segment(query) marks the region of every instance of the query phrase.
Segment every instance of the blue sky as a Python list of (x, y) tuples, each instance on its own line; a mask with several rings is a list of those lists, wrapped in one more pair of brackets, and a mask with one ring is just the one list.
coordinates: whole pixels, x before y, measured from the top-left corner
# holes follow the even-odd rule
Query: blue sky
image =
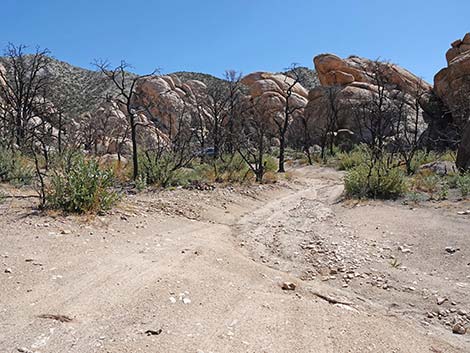
[(9, 42), (49, 48), (57, 58), (88, 69), (94, 58), (108, 59), (116, 63), (124, 59), (133, 65), (136, 72), (145, 73), (159, 67), (165, 73), (182, 70), (204, 72), (221, 76), (225, 69), (234, 69), (246, 73), (254, 71), (279, 71), (295, 62), (313, 68), (312, 59), (317, 54), (331, 52), (344, 57), (353, 54), (374, 59), (381, 58), (397, 63), (429, 81), (439, 69), (445, 66), (445, 53), (450, 43), (470, 31), (470, 0), (407, 0), (343, 0), (316, 1), (300, 0), (211, 0), (207, 1), (171, 0), (2, 0), (0, 6), (3, 15), (0, 24), (0, 46), (4, 47)]

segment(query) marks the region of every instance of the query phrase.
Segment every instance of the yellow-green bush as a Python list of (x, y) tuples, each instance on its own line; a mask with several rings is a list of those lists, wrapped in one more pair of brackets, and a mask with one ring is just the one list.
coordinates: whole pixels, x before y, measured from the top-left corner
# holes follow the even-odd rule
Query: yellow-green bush
[(339, 170), (349, 170), (360, 165), (364, 163), (369, 159), (370, 155), (367, 147), (363, 145), (358, 145), (350, 152), (341, 152), (336, 155), (337, 162), (336, 163), (336, 168)]
[(463, 197), (467, 197), (470, 193), (470, 172), (467, 172), (467, 173), (460, 175), (459, 176), (457, 179), (457, 186), (459, 189)]
[(7, 182), (11, 183), (15, 185), (29, 185), (33, 182), (34, 178), (34, 171), (31, 163), (27, 159), (27, 158), (18, 153), (2, 147), (0, 147), (0, 182)]
[(117, 193), (112, 189), (114, 177), (112, 171), (108, 169), (101, 169), (98, 163), (94, 160), (87, 160), (82, 155), (78, 154), (69, 158), (62, 166), (57, 168), (51, 178), (49, 187), (46, 192), (46, 204), (49, 208), (61, 210), (67, 212), (80, 213), (97, 212), (110, 209), (118, 199)]
[(345, 178), (345, 190), (347, 196), (357, 198), (376, 198), (385, 199), (396, 198), (402, 195), (407, 189), (405, 174), (398, 168), (393, 168), (389, 169), (382, 163), (378, 163), (371, 168), (369, 165), (364, 163), (349, 170)]

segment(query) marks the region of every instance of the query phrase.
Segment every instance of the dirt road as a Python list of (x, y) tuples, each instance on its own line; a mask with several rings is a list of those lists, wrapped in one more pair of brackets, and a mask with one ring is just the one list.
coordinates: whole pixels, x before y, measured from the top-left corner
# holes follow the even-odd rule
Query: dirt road
[[(452, 207), (435, 209), (430, 205), (415, 207), (393, 203), (372, 203), (356, 205), (336, 202), (342, 191), (341, 174), (327, 169), (304, 168), (295, 171), (296, 179), (283, 185), (244, 189), (223, 188), (212, 191), (179, 190), (131, 197), (113, 214), (89, 220), (79, 218), (34, 214), (24, 201), (0, 205), (0, 352), (7, 352), (296, 352), (470, 352), (470, 335), (453, 335), (450, 321), (457, 316), (467, 323), (466, 310), (470, 310), (468, 233), (470, 218), (458, 216)], [(282, 282), (294, 282), (297, 286), (295, 291), (282, 291)], [(456, 251), (451, 254), (444, 249), (449, 245)], [(437, 306), (437, 298), (446, 300)]]

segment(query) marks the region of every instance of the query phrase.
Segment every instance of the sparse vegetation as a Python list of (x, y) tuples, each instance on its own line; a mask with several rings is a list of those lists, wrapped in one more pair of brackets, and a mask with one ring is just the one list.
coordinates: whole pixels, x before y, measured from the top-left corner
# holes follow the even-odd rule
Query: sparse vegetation
[(9, 182), (15, 185), (21, 186), (22, 185), (29, 185), (33, 182), (34, 178), (34, 172), (30, 163), (25, 156), (23, 156), (19, 153), (6, 148), (0, 147), (0, 182)]
[(86, 159), (80, 154), (75, 154), (61, 164), (54, 172), (46, 192), (47, 207), (73, 213), (93, 213), (108, 210), (113, 206), (118, 199), (118, 195), (113, 189), (113, 174), (111, 170), (102, 169), (96, 161), (92, 159)]
[(400, 261), (396, 258), (394, 258), (390, 263), (390, 264), (393, 268), (397, 269), (401, 267), (401, 265)]
[(356, 198), (393, 199), (402, 195), (407, 189), (406, 179), (404, 173), (398, 168), (387, 168), (385, 164), (381, 163), (371, 167), (366, 164), (359, 165), (349, 170), (345, 178), (345, 188), (347, 196)]
[(470, 195), (470, 172), (468, 172), (457, 177), (457, 186), (459, 189), (462, 196), (463, 197), (468, 197), (466, 196)]
[(362, 145), (358, 145), (349, 153), (345, 152), (341, 152), (336, 155), (337, 162), (337, 166), (336, 166), (338, 170), (349, 170), (358, 166), (366, 162), (368, 154), (366, 146)]

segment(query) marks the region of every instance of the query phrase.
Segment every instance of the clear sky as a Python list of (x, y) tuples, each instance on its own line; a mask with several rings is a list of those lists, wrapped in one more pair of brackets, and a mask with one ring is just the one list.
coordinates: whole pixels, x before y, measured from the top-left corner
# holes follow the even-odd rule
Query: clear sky
[(313, 68), (312, 57), (327, 51), (341, 56), (358, 55), (374, 59), (381, 58), (397, 63), (429, 81), (445, 63), (445, 53), (451, 42), (470, 31), (470, 0), (321, 0), (208, 0), (204, 1), (172, 0), (1, 0), (0, 46), (4, 47), (9, 42), (50, 48), (56, 58), (78, 66), (90, 68), (90, 64), (95, 58), (107, 59), (117, 64), (122, 58), (133, 65), (136, 72), (145, 73), (159, 67), (165, 73), (177, 71), (197, 71), (221, 76), (225, 69), (234, 69), (246, 73), (254, 71), (279, 71), (295, 62)]

